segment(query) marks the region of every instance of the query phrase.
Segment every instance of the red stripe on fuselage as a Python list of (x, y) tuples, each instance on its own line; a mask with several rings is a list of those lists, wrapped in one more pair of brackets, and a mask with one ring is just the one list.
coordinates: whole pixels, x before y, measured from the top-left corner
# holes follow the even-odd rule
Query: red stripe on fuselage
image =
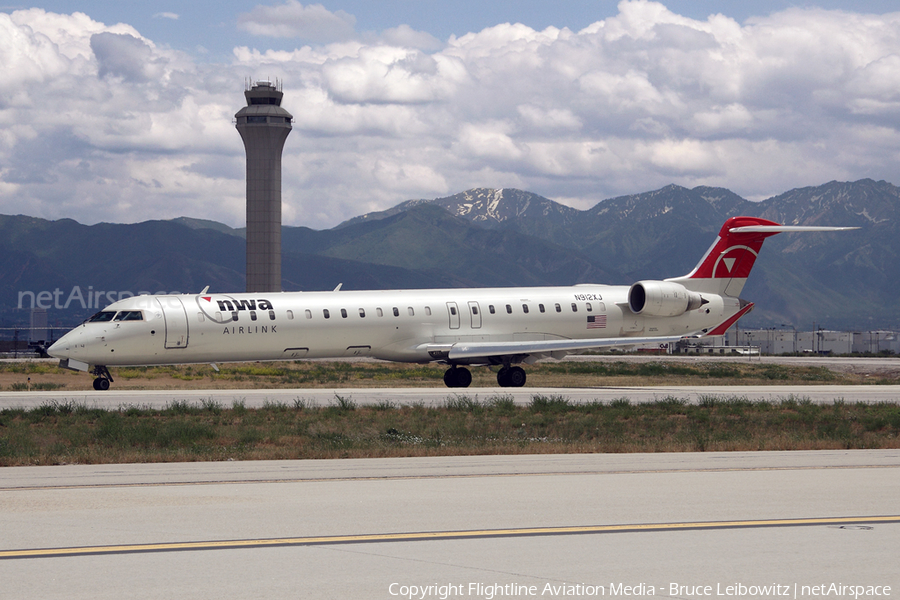
[(748, 303), (745, 307), (740, 310), (734, 315), (704, 335), (713, 336), (724, 335), (727, 330), (738, 320), (752, 309), (754, 305), (753, 303)]

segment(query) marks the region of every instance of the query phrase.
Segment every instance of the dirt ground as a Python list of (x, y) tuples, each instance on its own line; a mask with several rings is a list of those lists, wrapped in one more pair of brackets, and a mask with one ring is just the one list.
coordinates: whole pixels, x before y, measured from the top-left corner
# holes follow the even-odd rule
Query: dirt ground
[[(168, 390), (189, 389), (254, 389), (364, 387), (443, 387), (442, 375), (446, 367), (441, 365), (410, 365), (355, 359), (351, 361), (306, 361), (290, 363), (242, 363), (220, 364), (218, 374), (210, 364), (141, 369), (111, 368), (116, 389)], [(841, 358), (765, 357), (761, 359), (707, 357), (614, 355), (568, 357), (567, 362), (662, 362), (675, 365), (722, 364), (743, 369), (765, 369), (767, 365), (777, 365), (790, 370), (827, 368), (834, 376), (828, 380), (817, 381), (789, 379), (769, 381), (743, 378), (732, 380), (669, 376), (662, 377), (602, 376), (591, 373), (558, 373), (550, 367), (556, 361), (526, 367), (529, 386), (556, 387), (661, 385), (796, 384), (814, 385), (818, 383), (853, 385), (872, 383), (900, 383), (900, 358)], [(63, 391), (92, 390), (93, 376), (87, 373), (58, 369), (55, 359), (0, 360), (0, 391), (25, 391), (29, 389), (57, 389)], [(472, 367), (473, 387), (496, 387), (496, 369)], [(287, 378), (274, 372), (288, 368), (293, 376)]]

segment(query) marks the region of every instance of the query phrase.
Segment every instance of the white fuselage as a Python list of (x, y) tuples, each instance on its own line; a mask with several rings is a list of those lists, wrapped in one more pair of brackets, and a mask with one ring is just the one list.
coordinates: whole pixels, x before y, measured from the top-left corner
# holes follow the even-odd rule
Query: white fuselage
[[(737, 298), (708, 294), (704, 306), (670, 318), (632, 314), (627, 304), (628, 286), (579, 285), (554, 287), (310, 292), (141, 296), (120, 300), (103, 309), (119, 316), (140, 312), (139, 320), (91, 320), (72, 330), (50, 348), (49, 354), (85, 365), (124, 366), (366, 356), (393, 361), (412, 362), (446, 361), (447, 353), (440, 350), (461, 344), (660, 337), (689, 335), (717, 326), (740, 310)], [(492, 358), (483, 356), (453, 361), (462, 364), (497, 364)]]

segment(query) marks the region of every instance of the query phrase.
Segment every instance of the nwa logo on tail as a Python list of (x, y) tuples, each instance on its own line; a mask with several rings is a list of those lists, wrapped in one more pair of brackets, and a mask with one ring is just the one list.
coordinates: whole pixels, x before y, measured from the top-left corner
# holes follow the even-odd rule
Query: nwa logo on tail
[(765, 238), (775, 234), (775, 231), (760, 231), (760, 226), (769, 227), (778, 226), (778, 223), (758, 218), (739, 217), (730, 219), (723, 226), (716, 241), (694, 270), (689, 276), (694, 279), (713, 278), (746, 278), (752, 269)]
[(274, 307), (271, 301), (262, 298), (256, 299), (239, 299), (232, 296), (217, 297), (209, 296), (197, 296), (197, 303), (202, 313), (211, 320), (218, 323), (226, 323), (238, 320), (239, 311), (268, 311), (269, 318), (274, 320)]
[(741, 245), (739, 246), (733, 246), (723, 251), (716, 260), (711, 276), (712, 278), (748, 277), (751, 269), (759, 253), (748, 246)]

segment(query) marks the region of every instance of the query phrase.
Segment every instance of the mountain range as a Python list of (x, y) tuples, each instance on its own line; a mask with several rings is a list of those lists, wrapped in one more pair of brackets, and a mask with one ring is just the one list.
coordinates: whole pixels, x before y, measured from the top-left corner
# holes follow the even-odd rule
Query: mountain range
[[(900, 189), (884, 181), (862, 180), (795, 189), (760, 202), (751, 202), (724, 188), (670, 186), (650, 192), (604, 200), (588, 210), (578, 210), (528, 192), (512, 189), (475, 189), (444, 198), (407, 201), (385, 211), (360, 215), (326, 231), (284, 226), (282, 237), (284, 290), (298, 290), (367, 289), (439, 287), (565, 285), (576, 283), (630, 284), (642, 279), (660, 279), (688, 273), (707, 249), (726, 218), (738, 215), (758, 216), (785, 224), (858, 226), (858, 232), (782, 234), (767, 240), (742, 296), (757, 303), (755, 310), (741, 321), (742, 326), (851, 329), (900, 328), (900, 282), (898, 276)], [(79, 322), (121, 291), (136, 293), (166, 291), (196, 292), (209, 285), (211, 290), (238, 292), (244, 290), (244, 231), (213, 221), (185, 218), (125, 225), (104, 223), (87, 226), (68, 219), (53, 221), (23, 216), (0, 216), (0, 317), (6, 325), (28, 323), (28, 310), (41, 291), (52, 322), (63, 326)]]

